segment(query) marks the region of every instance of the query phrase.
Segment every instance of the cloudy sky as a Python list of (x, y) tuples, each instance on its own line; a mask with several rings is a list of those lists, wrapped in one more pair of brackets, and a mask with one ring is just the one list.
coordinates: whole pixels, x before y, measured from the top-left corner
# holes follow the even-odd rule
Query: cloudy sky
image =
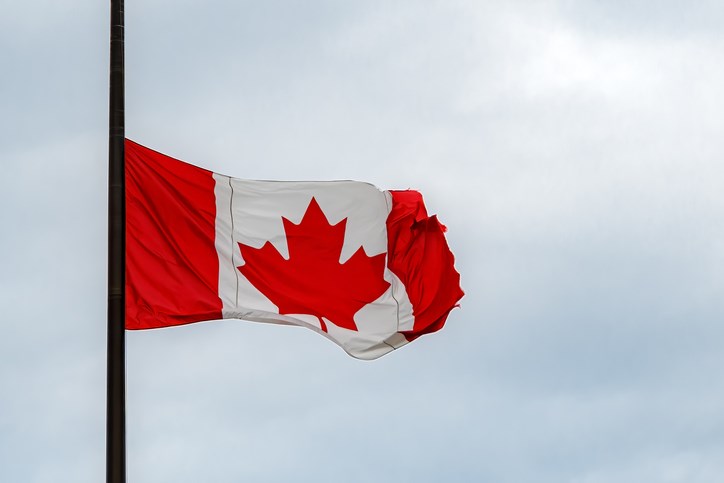
[[(724, 222), (724, 125), (723, 2), (574, 1), (215, 1), (126, 0), (126, 135), (142, 144), (224, 174), (251, 179), (359, 179), (386, 188), (417, 188), (446, 225), (466, 295), (444, 329), (371, 363), (354, 360), (329, 341), (307, 330), (228, 320), (127, 335), (128, 483), (267, 482), (332, 482), (651, 483), (724, 481)], [(0, 480), (9, 482), (96, 483), (104, 479), (108, 5), (104, 2), (37, 0), (3, 3), (0, 19), (0, 324)]]

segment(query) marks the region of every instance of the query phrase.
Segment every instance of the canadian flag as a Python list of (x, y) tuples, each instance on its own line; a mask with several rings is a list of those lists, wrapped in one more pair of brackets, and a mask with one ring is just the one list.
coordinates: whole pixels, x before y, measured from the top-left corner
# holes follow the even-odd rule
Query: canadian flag
[(382, 191), (370, 184), (352, 181), (304, 182), (254, 181), (228, 177), (188, 164), (125, 140), (126, 217), (126, 329), (144, 329), (166, 327), (200, 321), (231, 318), (307, 327), (331, 339), (354, 357), (372, 360), (443, 326), (448, 314), (463, 296), (453, 258), (445, 240), (444, 229), (435, 216), (428, 217), (421, 195), (415, 191)]

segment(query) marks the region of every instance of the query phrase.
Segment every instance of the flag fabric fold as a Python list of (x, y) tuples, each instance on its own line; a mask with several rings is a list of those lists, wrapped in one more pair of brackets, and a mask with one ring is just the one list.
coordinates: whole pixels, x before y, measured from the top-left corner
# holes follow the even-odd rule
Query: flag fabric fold
[(420, 193), (413, 191), (382, 191), (369, 184), (351, 181), (305, 182), (253, 181), (229, 177), (187, 164), (126, 139), (126, 328), (131, 330), (167, 327), (200, 321), (232, 318), (307, 327), (331, 339), (354, 357), (373, 360), (427, 333), (438, 331), (463, 295), (453, 256), (444, 237), (445, 227), (433, 216), (428, 216)]

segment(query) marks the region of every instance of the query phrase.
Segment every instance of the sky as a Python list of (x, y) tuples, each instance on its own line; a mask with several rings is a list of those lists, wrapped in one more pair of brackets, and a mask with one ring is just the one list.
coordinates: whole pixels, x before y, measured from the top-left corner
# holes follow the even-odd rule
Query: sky
[[(308, 330), (231, 320), (127, 334), (128, 483), (271, 482), (709, 483), (724, 480), (724, 299), (724, 177), (722, 124), (724, 72), (724, 3), (713, 1), (374, 1), (126, 1), (126, 135), (141, 144), (223, 174), (250, 179), (358, 179), (386, 189), (417, 188), (445, 224), (466, 295), (443, 329), (370, 363), (353, 359), (328, 340)], [(108, 5), (102, 2), (37, 0), (3, 3), (0, 19), (0, 226), (0, 479), (10, 482), (97, 483), (105, 476), (105, 378), (108, 53)]]

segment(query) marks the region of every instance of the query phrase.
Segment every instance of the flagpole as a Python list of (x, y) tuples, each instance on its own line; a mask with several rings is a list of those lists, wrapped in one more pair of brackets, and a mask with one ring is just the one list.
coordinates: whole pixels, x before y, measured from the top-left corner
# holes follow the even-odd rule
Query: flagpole
[(124, 122), (124, 0), (110, 0), (111, 11), (110, 18), (110, 78), (109, 113), (109, 158), (108, 281), (107, 378), (106, 483), (126, 483), (125, 452), (125, 180), (124, 143), (125, 139)]

